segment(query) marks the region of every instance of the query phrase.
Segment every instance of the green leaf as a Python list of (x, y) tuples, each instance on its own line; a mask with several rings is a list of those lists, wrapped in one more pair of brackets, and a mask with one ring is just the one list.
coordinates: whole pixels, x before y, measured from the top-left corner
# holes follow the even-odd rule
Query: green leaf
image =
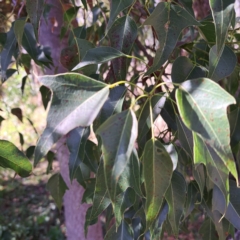
[(90, 129), (89, 128), (85, 128), (79, 127), (75, 129), (74, 129), (68, 134), (67, 143), (68, 148), (70, 153), (69, 162), (69, 170), (70, 180), (72, 181), (75, 177), (76, 171), (81, 162), (83, 162), (84, 157), (85, 153), (85, 145), (90, 133)]
[(182, 147), (189, 156), (193, 159), (193, 138), (192, 131), (189, 130), (185, 125), (181, 119), (179, 115), (176, 115), (177, 126), (178, 130), (178, 138), (180, 142)]
[(60, 210), (61, 210), (62, 204), (62, 199), (64, 195), (66, 190), (68, 190), (68, 188), (62, 177), (60, 173), (55, 173), (57, 174), (52, 175), (48, 181), (47, 185), (47, 189), (51, 192), (50, 193), (54, 200), (56, 204), (59, 209)]
[(235, 178), (238, 179), (238, 176), (235, 163), (233, 157), (229, 143), (230, 143), (230, 130), (226, 112), (227, 106), (235, 103), (235, 99), (214, 82), (205, 78), (198, 78), (200, 79), (188, 80), (181, 84), (176, 92), (177, 105), (182, 119), (185, 125), (191, 130), (195, 132), (201, 137), (205, 144), (210, 146), (218, 155)]
[(119, 13), (128, 7), (130, 7), (134, 2), (134, 0), (120, 0), (122, 1), (116, 0), (112, 0), (111, 3), (110, 15), (107, 27), (108, 30), (110, 28), (114, 21), (117, 17)]
[(22, 44), (22, 40), (24, 29), (25, 24), (25, 20), (16, 20), (14, 23), (14, 32), (17, 42), (19, 46), (19, 48)]
[(123, 220), (119, 227), (117, 228), (117, 232), (116, 230), (116, 226), (114, 223), (112, 226), (106, 234), (104, 238), (104, 240), (124, 240), (133, 240), (133, 231), (131, 227)]
[(217, 82), (222, 79), (230, 75), (234, 70), (237, 63), (237, 58), (235, 54), (229, 47), (225, 46), (223, 49), (222, 54), (219, 53), (218, 54), (216, 45), (215, 45), (210, 49), (209, 56), (209, 70), (208, 77)]
[(222, 192), (226, 200), (226, 204), (223, 210), (226, 209), (229, 202), (229, 182), (228, 180), (229, 172), (227, 168), (219, 157), (212, 148), (205, 143), (196, 133), (193, 134), (194, 138), (194, 160), (195, 164), (199, 164), (201, 163), (205, 164), (208, 176), (209, 176), (211, 180)]
[(231, 145), (234, 146), (238, 143), (240, 142), (240, 107), (237, 108), (233, 111), (230, 113), (229, 118), (231, 133)]
[(174, 62), (172, 68), (171, 77), (173, 82), (176, 83), (181, 83), (189, 79), (192, 79), (201, 77), (205, 77), (205, 71), (201, 68), (193, 64), (191, 60), (188, 58), (183, 56), (179, 56)]
[(89, 126), (93, 122), (107, 98), (109, 93), (109, 87), (105, 84), (80, 74), (69, 73), (67, 74), (61, 74), (53, 76), (44, 76), (40, 78), (41, 82), (53, 91), (53, 95), (50, 109), (48, 115), (47, 122), (47, 126), (39, 140), (35, 150), (35, 157), (34, 164), (35, 166), (46, 154), (51, 148), (53, 144), (57, 142), (59, 138), (78, 126), (84, 127)]
[(105, 181), (104, 171), (103, 160), (101, 160), (96, 177), (96, 182), (95, 189), (94, 193), (93, 204), (88, 216), (86, 216), (86, 222), (85, 229), (86, 229), (90, 222), (98, 217), (109, 205), (111, 203)]
[(126, 110), (122, 112), (114, 115), (113, 115), (100, 126), (96, 133), (101, 137), (102, 141), (102, 147), (104, 163), (105, 178), (106, 180), (108, 191), (113, 202), (117, 193), (117, 188), (118, 182), (120, 177), (128, 166), (130, 162), (130, 157), (132, 153), (137, 136), (137, 120), (135, 115), (132, 110)]
[(69, 38), (68, 43), (69, 47), (70, 45), (75, 44), (75, 39), (85, 39), (86, 37), (86, 28), (84, 27), (78, 27), (74, 28), (69, 34)]
[(212, 219), (209, 218), (205, 219), (199, 231), (200, 234), (202, 238), (202, 240), (218, 240), (218, 236), (217, 236), (214, 224), (211, 220)]
[(180, 220), (183, 213), (184, 206), (186, 193), (186, 184), (185, 180), (181, 174), (175, 171), (174, 170), (172, 177), (171, 182), (166, 192), (165, 197), (169, 207), (168, 219), (172, 227), (173, 232), (176, 238), (178, 236)]
[(15, 145), (8, 141), (2, 140), (0, 140), (0, 166), (4, 168), (9, 168), (15, 171), (18, 175), (22, 177), (29, 177), (32, 170), (32, 166), (29, 160), (28, 159)]
[(50, 89), (46, 87), (44, 85), (40, 87), (40, 91), (43, 105), (45, 110), (47, 109), (49, 101), (51, 100), (51, 93)]
[(216, 41), (216, 35), (214, 23), (212, 21), (208, 21), (204, 20), (206, 21), (201, 21), (202, 26), (199, 26), (199, 29), (203, 36), (206, 41), (207, 41), (210, 46), (214, 45)]
[(0, 64), (1, 74), (1, 81), (3, 82), (7, 80), (7, 77), (6, 72), (9, 65), (11, 61), (13, 54), (14, 56), (16, 49), (17, 51), (16, 44), (16, 38), (12, 27), (9, 32), (7, 34), (7, 38), (3, 49), (0, 54), (1, 66)]
[[(137, 30), (138, 32), (137, 26), (135, 22), (132, 18), (128, 16), (124, 16), (116, 20), (111, 27), (108, 33), (108, 36), (112, 47), (120, 51), (125, 54), (129, 54), (130, 53), (135, 40), (137, 37)], [(114, 74), (116, 80), (121, 80), (126, 78), (126, 76), (130, 61), (124, 57), (122, 57), (112, 61), (112, 65)]]
[(26, 9), (31, 22), (34, 28), (35, 35), (38, 40), (38, 32), (40, 23), (40, 19), (43, 13), (44, 7), (44, 0), (38, 0), (34, 1), (30, 0), (27, 0), (26, 3)]
[(204, 165), (200, 164), (201, 165), (193, 166), (193, 174), (194, 178), (196, 181), (198, 185), (200, 192), (201, 196), (201, 200), (203, 198), (203, 194), (206, 182), (206, 178), (204, 169)]
[(146, 203), (145, 208), (147, 225), (146, 230), (150, 227), (158, 215), (163, 201), (163, 198), (166, 192), (171, 180), (173, 168), (173, 164), (171, 159), (169, 155), (163, 145), (158, 140), (150, 139), (146, 144), (144, 150), (142, 158), (143, 170), (144, 181), (146, 194)]
[(116, 49), (115, 49), (111, 47), (97, 47), (99, 48), (94, 48), (87, 51), (86, 55), (85, 55), (80, 63), (72, 69), (72, 71), (77, 70), (84, 67), (88, 65), (94, 64), (98, 64), (113, 60), (114, 59), (123, 56), (125, 56), (125, 54), (124, 54)]
[(239, 202), (240, 190), (237, 188), (236, 183), (237, 182), (231, 181), (230, 182), (230, 201), (225, 212), (225, 209), (226, 201), (225, 201), (223, 193), (221, 192), (219, 188), (215, 186), (213, 190), (213, 196), (212, 201), (213, 211), (216, 210), (222, 214), (236, 229), (240, 229), (240, 206)]
[(118, 227), (121, 223), (122, 220), (124, 220), (124, 213), (126, 209), (131, 207), (134, 204), (136, 195), (134, 190), (132, 188), (128, 188), (125, 192), (123, 192), (117, 196), (116, 197), (114, 207), (114, 214), (116, 222), (116, 227)]
[(93, 204), (93, 199), (96, 182), (96, 179), (94, 178), (90, 178), (92, 179), (87, 179), (86, 182), (86, 189), (83, 195), (81, 203)]
[(217, 44), (216, 50), (217, 54), (221, 54), (221, 52), (225, 44), (225, 40), (226, 40), (228, 34), (228, 30), (230, 26), (232, 18), (234, 15), (234, 0), (210, 0), (209, 2), (213, 17), (215, 26), (216, 36), (216, 46)]
[(160, 2), (149, 17), (144, 24), (147, 25), (152, 25), (157, 33), (158, 39), (160, 43), (160, 47), (157, 51), (153, 64), (144, 75), (148, 75), (158, 70), (168, 59), (176, 45), (181, 32), (185, 28), (189, 26), (196, 25), (200, 25), (189, 12), (182, 8), (178, 5), (174, 5), (168, 2)]
[(100, 154), (98, 150), (98, 146), (96, 144), (89, 140), (87, 140), (85, 146), (85, 157), (84, 155), (83, 163), (87, 165), (91, 171), (93, 171), (95, 173), (97, 172), (99, 159), (100, 159)]
[(153, 120), (154, 121), (158, 116), (161, 112), (163, 108), (166, 101), (166, 96), (164, 96), (154, 95), (151, 99), (147, 99), (147, 100), (144, 104), (139, 115), (139, 120), (138, 135), (139, 147), (142, 148), (143, 148), (146, 141), (146, 136), (149, 131), (152, 126), (153, 128), (150, 117), (150, 112), (152, 112)]

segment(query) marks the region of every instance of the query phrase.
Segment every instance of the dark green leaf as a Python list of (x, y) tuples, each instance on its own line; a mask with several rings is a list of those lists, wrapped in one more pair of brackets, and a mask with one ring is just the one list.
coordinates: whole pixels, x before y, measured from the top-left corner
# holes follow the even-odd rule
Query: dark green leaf
[(27, 75), (22, 78), (22, 82), (21, 86), (22, 96), (24, 94), (24, 90), (26, 82), (28, 76)]
[(114, 223), (113, 225), (109, 230), (106, 235), (105, 234), (104, 240), (124, 240), (133, 240), (133, 231), (131, 227), (123, 220), (119, 227), (117, 228), (117, 232), (116, 230), (116, 226)]
[(144, 179), (146, 195), (146, 203), (145, 207), (147, 224), (146, 229), (150, 227), (158, 215), (162, 204), (163, 198), (168, 187), (170, 183), (173, 169), (173, 164), (171, 159), (169, 155), (159, 140), (150, 139), (146, 144), (144, 150), (142, 158)]
[(193, 166), (193, 174), (194, 178), (196, 181), (198, 185), (200, 191), (201, 197), (202, 199), (203, 195), (203, 194), (206, 182), (206, 178), (203, 164), (199, 164), (201, 165)]
[[(112, 47), (120, 51), (125, 54), (129, 54), (130, 53), (135, 40), (137, 37), (137, 30), (138, 32), (137, 26), (135, 22), (132, 18), (128, 16), (124, 16), (116, 20), (111, 27), (108, 33), (108, 36)], [(112, 63), (113, 70), (115, 77), (115, 79), (120, 80), (125, 79), (129, 65), (130, 62), (124, 57), (113, 60)]]
[(70, 180), (72, 181), (75, 177), (76, 171), (81, 162), (83, 162), (84, 157), (85, 153), (85, 148), (86, 142), (88, 138), (90, 133), (90, 129), (88, 128), (79, 127), (75, 129), (74, 129), (68, 134), (67, 143), (68, 148), (70, 153), (69, 162), (69, 172)]
[(83, 195), (81, 203), (93, 204), (91, 203), (93, 203), (94, 189), (95, 191), (96, 179), (94, 178), (90, 179), (88, 179), (85, 181), (86, 185), (86, 189)]
[(216, 36), (214, 23), (209, 21), (201, 21), (202, 26), (199, 26), (200, 31), (202, 34), (204, 38), (209, 44), (211, 46), (215, 44), (216, 40)]
[(119, 13), (128, 7), (130, 7), (134, 2), (134, 0), (120, 0), (122, 1), (116, 0), (112, 0), (111, 2), (110, 17), (108, 23), (107, 29), (109, 29), (117, 17)]
[(227, 106), (235, 103), (235, 99), (214, 82), (205, 78), (198, 78), (200, 79), (189, 80), (182, 83), (176, 93), (176, 99), (181, 118), (187, 127), (198, 134), (202, 138), (206, 145), (208, 145), (214, 150), (224, 163), (235, 178), (238, 179), (237, 171), (229, 143), (230, 143), (230, 130), (226, 112)]
[(51, 98), (51, 93), (50, 89), (44, 86), (41, 86), (40, 89), (41, 96), (43, 105), (45, 109), (46, 110), (48, 106), (48, 104)]
[(69, 38), (68, 43), (70, 45), (75, 44), (75, 39), (77, 38), (81, 39), (85, 39), (86, 37), (86, 28), (84, 27), (78, 27), (74, 28), (69, 34)]
[(4, 168), (9, 168), (15, 171), (19, 176), (24, 177), (28, 177), (30, 174), (32, 170), (32, 166), (30, 162), (26, 156), (14, 145), (10, 142), (4, 140), (0, 140), (0, 166)]
[(98, 150), (98, 146), (96, 144), (89, 140), (86, 141), (85, 150), (85, 155), (83, 161), (84, 165), (85, 163), (89, 168), (89, 169), (95, 173), (97, 172), (99, 159), (100, 159), (100, 154)]
[(23, 134), (19, 132), (19, 140), (22, 147), (23, 147), (24, 143), (24, 139)]
[(189, 58), (183, 56), (179, 56), (174, 62), (172, 68), (171, 77), (173, 82), (176, 83), (181, 83), (189, 79), (192, 79), (201, 77), (205, 77), (206, 75), (205, 71), (201, 68), (193, 64)]
[(217, 48), (216, 46), (216, 51), (218, 55), (221, 55), (221, 52), (225, 44), (225, 40), (226, 40), (228, 34), (228, 30), (230, 26), (232, 18), (234, 14), (234, 4), (235, 0), (211, 0), (209, 2), (213, 17), (215, 26), (216, 36), (216, 42)]
[(38, 31), (40, 23), (40, 19), (43, 13), (44, 7), (44, 0), (38, 0), (34, 1), (30, 0), (27, 0), (26, 3), (26, 7), (28, 15), (32, 24), (33, 25), (36, 38), (38, 39)]
[(32, 158), (34, 153), (35, 147), (36, 146), (31, 146), (27, 148), (26, 152), (26, 156), (30, 159)]
[(210, 220), (212, 219), (209, 218), (205, 219), (199, 231), (200, 234), (202, 238), (202, 240), (218, 240), (218, 238), (215, 228), (214, 223)]
[(137, 120), (135, 115), (132, 110), (126, 110), (122, 112), (114, 115), (113, 115), (100, 126), (96, 133), (101, 137), (103, 145), (102, 148), (103, 152), (104, 164), (105, 177), (109, 193), (113, 202), (117, 193), (117, 188), (119, 179), (128, 166), (130, 162), (130, 157), (132, 153), (136, 139), (137, 135)]
[(225, 46), (223, 49), (222, 54), (217, 53), (217, 48), (215, 44), (210, 50), (209, 55), (209, 70), (208, 77), (217, 82), (222, 79), (230, 75), (234, 70), (237, 62), (237, 58), (235, 54), (229, 47)]
[(12, 27), (9, 32), (7, 34), (7, 38), (3, 49), (0, 55), (1, 61), (1, 66), (0, 64), (1, 72), (1, 81), (3, 82), (7, 79), (6, 72), (9, 65), (11, 61), (12, 57), (14, 54), (17, 48), (16, 47), (16, 38)]
[(23, 117), (22, 110), (19, 108), (12, 108), (11, 111), (12, 114), (15, 115), (22, 123)]
[(234, 146), (239, 142), (240, 142), (240, 107), (237, 108), (233, 111), (230, 113), (229, 119), (231, 132), (231, 145)]
[(157, 70), (166, 62), (176, 45), (181, 32), (186, 27), (194, 25), (200, 25), (189, 12), (182, 8), (178, 5), (174, 5), (168, 2), (160, 2), (150, 16), (144, 23), (146, 25), (152, 25), (157, 33), (158, 39), (160, 43), (160, 47), (157, 51), (153, 64), (148, 71), (144, 74), (151, 74)]
[(25, 23), (25, 20), (16, 20), (14, 23), (14, 32), (17, 42), (19, 46), (20, 48), (22, 44), (22, 40)]
[(175, 171), (174, 170), (172, 177), (171, 182), (166, 192), (165, 197), (169, 207), (168, 218), (172, 228), (172, 230), (176, 238), (178, 236), (180, 220), (183, 213), (184, 206), (186, 193), (186, 184), (185, 180), (181, 174)]
[(98, 64), (110, 61), (116, 58), (123, 56), (125, 56), (125, 54), (124, 54), (116, 49), (115, 49), (111, 47), (97, 47), (99, 48), (95, 48), (88, 50), (86, 54), (80, 63), (72, 69), (72, 71), (77, 70), (84, 67), (88, 65), (94, 64)]
[(59, 209), (60, 210), (61, 210), (62, 204), (62, 199), (64, 195), (66, 190), (68, 190), (68, 188), (62, 177), (60, 173), (55, 173), (57, 174), (52, 175), (48, 181), (47, 185), (47, 189), (50, 191), (51, 195), (53, 198), (56, 204)]
[(72, 7), (68, 9), (64, 12), (64, 21), (69, 24), (75, 19), (78, 11), (79, 7), (75, 8), (77, 7)]
[(61, 74), (54, 76), (43, 76), (40, 80), (43, 84), (52, 89), (53, 93), (52, 101), (47, 120), (47, 126), (39, 140), (35, 152), (35, 160), (34, 164), (36, 165), (39, 161), (51, 148), (54, 143), (57, 142), (60, 137), (66, 134), (73, 129), (79, 126), (85, 127), (90, 125), (93, 122), (107, 98), (109, 93), (109, 87), (105, 84), (80, 74), (70, 73), (65, 75)]

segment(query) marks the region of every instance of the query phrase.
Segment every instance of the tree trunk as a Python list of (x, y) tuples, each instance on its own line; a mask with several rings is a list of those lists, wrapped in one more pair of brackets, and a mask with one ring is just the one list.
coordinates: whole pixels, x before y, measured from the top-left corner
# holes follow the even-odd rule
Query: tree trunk
[[(78, 184), (76, 180), (70, 183), (69, 174), (68, 161), (69, 157), (69, 153), (67, 148), (65, 144), (65, 138), (62, 138), (57, 145), (56, 150), (56, 155), (60, 165), (60, 171), (69, 189), (66, 192), (64, 198), (64, 209), (67, 238), (69, 240), (81, 240), (85, 239), (84, 232), (84, 228), (85, 216), (88, 205), (86, 204), (81, 204), (82, 194), (83, 196), (84, 191), (83, 187)], [(67, 40), (66, 38), (61, 41), (59, 38), (61, 28), (63, 21), (63, 12), (60, 0), (48, 0), (47, 3), (52, 5), (52, 7), (47, 20), (47, 25), (44, 19), (41, 20), (40, 30), (39, 34), (39, 38), (40, 44), (46, 46), (50, 47), (51, 51), (51, 55), (53, 59), (54, 65), (53, 69), (47, 69), (45, 74), (50, 74), (61, 73), (66, 72), (66, 69), (61, 65), (60, 61), (60, 57), (61, 49), (67, 46)], [(89, 231), (87, 238), (89, 240), (99, 240), (103, 239), (102, 232), (102, 227), (100, 221), (94, 225), (89, 227)]]

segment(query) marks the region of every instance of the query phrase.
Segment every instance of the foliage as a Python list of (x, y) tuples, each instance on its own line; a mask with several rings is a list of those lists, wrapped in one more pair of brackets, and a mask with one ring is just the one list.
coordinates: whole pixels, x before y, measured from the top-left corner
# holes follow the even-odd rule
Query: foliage
[[(47, 125), (36, 146), (34, 163), (35, 167), (62, 136), (68, 134), (67, 144), (70, 151), (69, 167), (71, 180), (76, 178), (86, 190), (82, 202), (92, 203), (86, 214), (85, 230), (97, 221), (99, 215), (103, 213), (107, 215), (105, 239), (155, 239), (162, 238), (164, 232), (177, 237), (186, 220), (198, 212), (206, 217), (200, 231), (203, 239), (215, 238), (224, 239), (229, 234), (234, 235), (234, 228), (240, 229), (240, 206), (237, 197), (240, 193), (238, 186), (239, 159), (240, 155), (239, 144), (239, 72), (239, 30), (236, 23), (233, 0), (210, 0), (211, 13), (207, 18), (200, 20), (195, 18), (188, 1), (182, 0), (181, 4), (175, 1), (162, 2), (155, 6), (149, 1), (127, 1), (112, 1), (111, 7), (104, 1), (93, 6), (83, 1), (82, 11), (92, 11), (93, 19), (91, 26), (72, 27), (71, 23), (80, 7), (75, 6), (65, 11), (61, 37), (68, 33), (69, 47), (62, 50), (61, 61), (70, 73), (39, 77), (40, 82), (52, 92), (52, 96), (47, 121)], [(44, 13), (44, 5), (37, 2), (27, 1), (27, 10), (31, 23), (24, 19), (17, 19), (8, 32), (0, 35), (3, 48), (1, 55), (1, 70), (2, 82), (6, 81), (13, 70), (9, 68), (12, 58), (29, 73), (31, 58), (41, 67), (52, 67), (50, 50), (37, 44), (40, 14)], [(66, 187), (59, 173), (50, 178), (48, 187), (59, 207)], [(96, 134), (97, 144), (88, 140), (90, 129)], [(157, 125), (159, 117), (165, 120), (167, 128)], [(5, 167), (13, 168), (21, 176), (21, 171), (11, 165), (0, 162)], [(38, 9), (37, 16), (33, 14), (34, 9)], [(170, 77), (166, 72), (171, 67)], [(42, 91), (46, 106), (46, 97)]]

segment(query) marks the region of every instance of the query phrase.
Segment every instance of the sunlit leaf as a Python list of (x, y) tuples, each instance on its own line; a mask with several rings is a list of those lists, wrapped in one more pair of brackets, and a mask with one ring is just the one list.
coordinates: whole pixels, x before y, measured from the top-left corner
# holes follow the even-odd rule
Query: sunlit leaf
[(15, 145), (8, 141), (2, 140), (0, 140), (0, 166), (4, 168), (9, 168), (15, 171), (19, 176), (24, 177), (28, 177), (30, 174), (32, 170), (32, 166), (29, 160), (28, 159)]
[(176, 98), (179, 111), (184, 124), (191, 130), (197, 133), (203, 140), (205, 144), (210, 146), (218, 155), (235, 178), (238, 179), (238, 175), (236, 170), (235, 161), (234, 161), (230, 146), (230, 130), (226, 112), (227, 106), (235, 103), (235, 99), (214, 82), (205, 78), (198, 78), (200, 79), (189, 80), (182, 83), (176, 93)]
[(108, 189), (110, 195), (113, 202), (117, 193), (117, 187), (120, 176), (121, 176), (130, 163), (130, 157), (132, 153), (136, 139), (137, 135), (137, 120), (135, 115), (132, 110), (126, 110), (120, 113), (119, 113), (112, 116), (101, 125), (98, 129), (96, 133), (101, 137), (102, 141), (102, 149), (103, 153), (104, 165), (105, 177)]
[(90, 133), (90, 129), (89, 128), (85, 128), (79, 127), (75, 129), (74, 129), (68, 134), (67, 143), (68, 148), (70, 153), (69, 162), (69, 174), (71, 182), (74, 178), (76, 173), (76, 171), (81, 162), (83, 162), (84, 157), (85, 153), (85, 145)]
[(169, 207), (168, 218), (169, 221), (172, 227), (173, 232), (176, 238), (178, 236), (180, 220), (183, 213), (184, 204), (185, 202), (186, 188), (186, 184), (185, 180), (181, 174), (175, 171), (174, 170), (172, 177), (171, 182), (166, 192), (165, 197)]
[(77, 70), (84, 67), (88, 65), (94, 64), (98, 64), (110, 61), (116, 58), (123, 56), (125, 56), (125, 54), (124, 54), (116, 49), (115, 49), (111, 47), (97, 47), (99, 48), (94, 48), (87, 51), (87, 52), (80, 63), (72, 69), (72, 71)]
[(147, 224), (146, 229), (150, 227), (158, 215), (162, 204), (163, 198), (170, 183), (173, 169), (173, 164), (171, 159), (169, 155), (159, 140), (150, 139), (146, 144), (144, 150), (142, 158), (143, 170), (144, 179), (146, 195), (146, 203), (145, 207)]
[(222, 52), (222, 54), (217, 53), (217, 48), (215, 44), (210, 50), (209, 55), (209, 70), (208, 77), (217, 82), (222, 79), (228, 76), (233, 72), (237, 62), (237, 58), (235, 54), (229, 47), (225, 46)]
[(48, 181), (47, 185), (47, 189), (50, 191), (51, 195), (53, 198), (56, 204), (59, 209), (60, 210), (62, 206), (62, 199), (64, 195), (66, 190), (68, 190), (68, 188), (62, 177), (60, 173), (55, 173), (57, 174), (52, 175)]
[(60, 137), (66, 134), (73, 129), (79, 126), (85, 127), (91, 125), (107, 98), (109, 93), (109, 89), (107, 85), (80, 74), (69, 73), (67, 74), (61, 74), (53, 76), (44, 76), (40, 78), (41, 82), (52, 90), (53, 94), (51, 105), (48, 115), (47, 122), (47, 126), (39, 140), (35, 152), (35, 160), (34, 164), (36, 165), (42, 157), (44, 157), (51, 148), (53, 144), (57, 142)]
[(176, 45), (181, 32), (185, 28), (189, 26), (196, 25), (200, 25), (189, 12), (177, 5), (172, 4), (168, 2), (160, 2), (157, 6), (152, 13), (144, 23), (146, 25), (152, 25), (157, 33), (158, 39), (160, 43), (160, 47), (157, 51), (153, 64), (148, 70), (145, 75), (150, 74), (157, 70), (167, 61), (169, 57)]
[(26, 3), (26, 9), (31, 22), (34, 28), (34, 30), (37, 40), (38, 38), (38, 32), (40, 23), (40, 19), (43, 13), (44, 7), (44, 0), (37, 0), (31, 1), (33, 0), (27, 0)]
[(216, 43), (217, 47), (216, 48), (216, 52), (221, 55), (221, 52), (228, 34), (228, 30), (230, 26), (232, 18), (234, 15), (234, 4), (235, 0), (210, 0), (209, 2), (213, 17), (215, 26), (216, 36)]

